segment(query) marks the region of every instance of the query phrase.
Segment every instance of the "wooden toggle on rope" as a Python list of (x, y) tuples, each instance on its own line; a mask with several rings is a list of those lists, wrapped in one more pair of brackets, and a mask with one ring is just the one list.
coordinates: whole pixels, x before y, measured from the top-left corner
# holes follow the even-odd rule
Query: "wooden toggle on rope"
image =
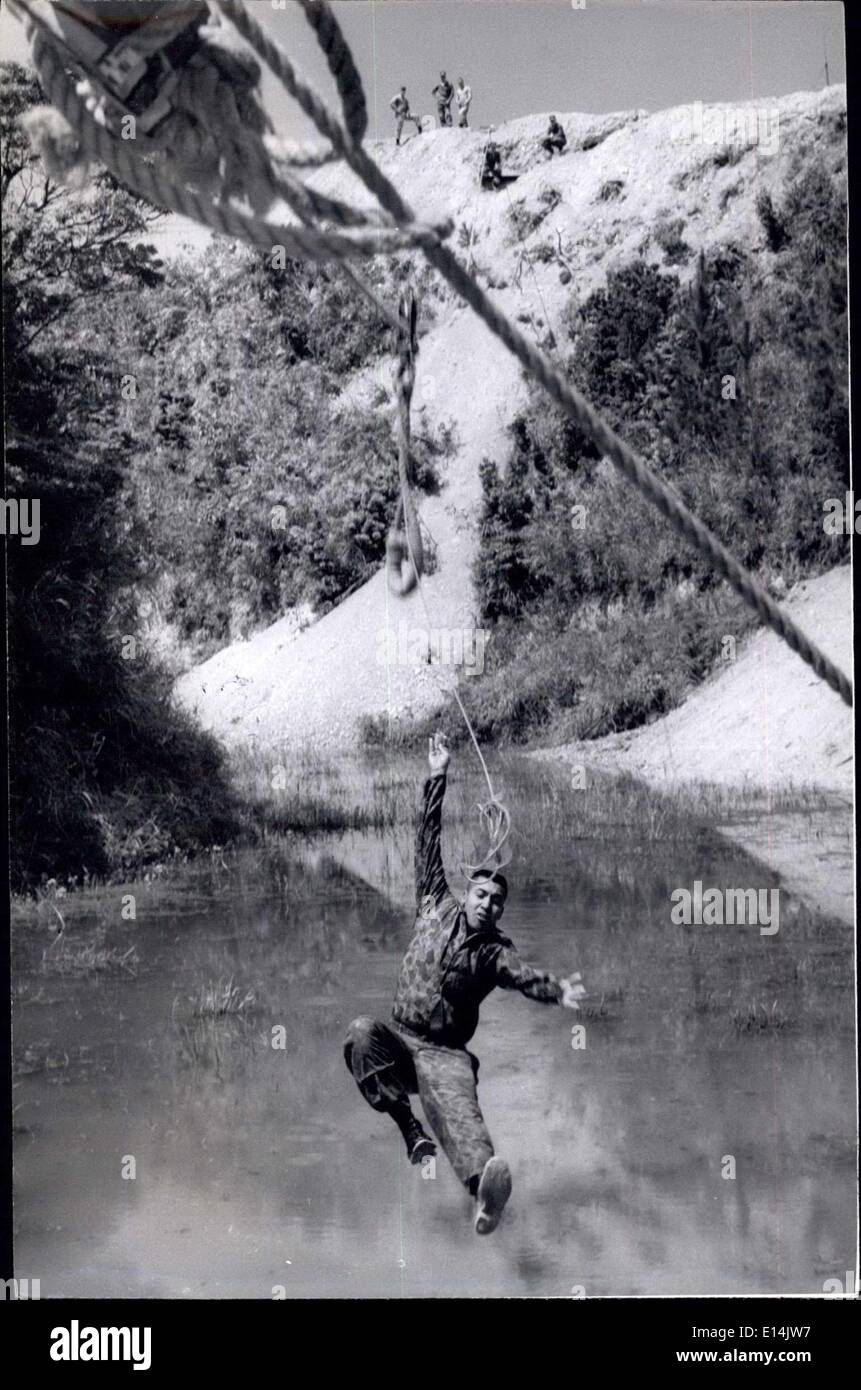
[[(854, 694), (849, 679), (773, 600), (764, 587), (671, 489), (608, 425), (592, 405), (504, 314), (442, 240), (453, 230), (450, 221), (434, 226), (421, 223), (361, 143), (368, 126), (363, 86), (348, 45), (326, 0), (296, 0), (315, 33), (341, 100), (343, 125), (298, 74), (288, 57), (240, 0), (214, 0), (214, 4), (315, 125), (327, 143), (322, 147), (284, 147), (272, 138), (249, 67), (211, 26), (198, 29), (194, 53), (169, 68), (162, 91), (172, 111), (134, 139), (120, 138), (116, 117), (129, 114), (109, 63), (78, 48), (67, 32), (59, 37), (47, 0), (11, 0), (11, 8), (24, 19), (37, 71), (46, 94), (78, 136), (82, 159), (101, 161), (120, 180), (149, 201), (266, 250), (281, 246), (290, 256), (339, 261), (418, 248), (592, 442), (784, 642), (851, 706)], [(379, 201), (378, 219), (302, 188), (291, 170), (341, 158)], [(265, 217), (281, 199), (304, 221), (313, 213), (345, 230), (336, 232), (309, 225), (275, 225)], [(110, 0), (67, 0), (68, 8), (93, 15), (92, 29), (98, 30), (97, 14)], [(51, 138), (43, 131), (42, 148), (48, 153)], [(203, 0), (191, 0), (195, 16)], [(75, 85), (74, 69), (86, 79)], [(404, 505), (407, 538), (410, 529)]]

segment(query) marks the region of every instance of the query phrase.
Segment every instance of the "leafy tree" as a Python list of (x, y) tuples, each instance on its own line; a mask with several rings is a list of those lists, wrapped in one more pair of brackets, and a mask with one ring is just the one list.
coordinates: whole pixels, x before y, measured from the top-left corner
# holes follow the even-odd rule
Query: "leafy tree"
[(112, 315), (134, 289), (158, 284), (161, 274), (153, 253), (138, 242), (156, 215), (104, 179), (77, 196), (51, 183), (22, 144), (15, 120), (39, 92), (23, 69), (8, 66), (0, 72), (0, 113), (3, 129), (4, 251), (4, 355), (9, 371), (7, 402), (7, 489), (10, 497), (40, 505), (39, 543), (8, 540), (10, 800), (13, 883), (23, 889), (47, 874), (112, 873), (234, 833), (238, 823), (216, 745), (172, 707), (168, 677), (149, 660), (137, 634), (136, 588), (146, 569), (146, 541), (124, 503), (134, 441), (120, 420), (116, 357), (92, 328), (99, 311)]
[(494, 622), (502, 618), (516, 618), (541, 590), (541, 581), (529, 564), (524, 539), (535, 509), (535, 499), (530, 487), (530, 439), (522, 421), (516, 421), (511, 430), (514, 445), (505, 479), (501, 481), (497, 468), (491, 460), (483, 459), (480, 470), (483, 497), (479, 523), (479, 552), (475, 568), (475, 581), (483, 621)]
[[(338, 404), (345, 370), (381, 362), (381, 381), (390, 381), (389, 332), (381, 326), (372, 307), (353, 297), (349, 318), (344, 313), (346, 282), (324, 269), (288, 263), (284, 271), (273, 270), (270, 257), (221, 243), (210, 247), (202, 260), (169, 265), (163, 283), (136, 298), (131, 320), (123, 325), (127, 343), (136, 343), (139, 396), (123, 406), (123, 425), (139, 442), (131, 472), (130, 505), (151, 538), (152, 578), (159, 585), (167, 620), (201, 655), (307, 601), (319, 613), (372, 574), (381, 563), (398, 490), (393, 408)], [(448, 447), (444, 438), (431, 439), (418, 420), (413, 437), (419, 487), (435, 487), (434, 460)]]
[(36, 79), (18, 64), (1, 64), (0, 69), (0, 127), (3, 131), (2, 176), (4, 227), (3, 275), (12, 296), (10, 308), (29, 326), (21, 345), (27, 347), (61, 322), (73, 310), (115, 298), (142, 286), (158, 283), (162, 268), (153, 248), (142, 240), (164, 216), (120, 187), (106, 173), (96, 178), (87, 190), (77, 195), (50, 179), (26, 141), (19, 122), (20, 115), (43, 99)]

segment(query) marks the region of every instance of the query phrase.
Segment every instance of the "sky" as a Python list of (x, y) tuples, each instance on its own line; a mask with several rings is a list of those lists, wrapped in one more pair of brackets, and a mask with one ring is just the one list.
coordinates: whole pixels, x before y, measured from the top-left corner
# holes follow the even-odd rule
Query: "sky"
[[(402, 84), (406, 84), (413, 111), (426, 116), (436, 111), (431, 91), (443, 67), (453, 83), (462, 75), (472, 88), (471, 125), (479, 127), (534, 113), (599, 112), (640, 108), (651, 112), (687, 103), (764, 99), (824, 87), (826, 55), (831, 83), (846, 81), (842, 4), (818, 0), (550, 0), (334, 0), (333, 9), (351, 47), (366, 90), (371, 138), (392, 137), (395, 129), (388, 102)], [(337, 95), (308, 23), (294, 0), (247, 0), (307, 79), (331, 102)], [(262, 97), (280, 135), (295, 140), (319, 139), (318, 134), (270, 75), (265, 76)], [(209, 241), (209, 232), (185, 219), (170, 217), (149, 239), (168, 257), (185, 250), (198, 251)], [(28, 49), (22, 28), (0, 0), (0, 58), (27, 61)]]
[[(824, 86), (826, 55), (831, 83), (846, 81), (842, 4), (812, 1), (758, 0), (506, 0), (345, 0), (332, 6), (352, 48), (366, 90), (372, 138), (392, 135), (394, 125), (387, 105), (401, 84), (406, 84), (414, 112), (434, 113), (432, 90), (442, 67), (453, 82), (462, 74), (473, 90), (472, 125), (481, 126), (532, 113), (579, 111), (593, 113), (639, 108), (653, 111), (685, 103), (763, 99)], [(289, 0), (283, 10), (274, 7), (280, 0), (248, 0), (313, 84), (331, 96), (333, 88), (301, 10)], [(263, 95), (280, 132), (289, 138), (309, 138), (309, 126), (273, 81), (267, 80)], [(22, 29), (3, 4), (0, 20), (0, 56), (24, 61), (27, 51)]]

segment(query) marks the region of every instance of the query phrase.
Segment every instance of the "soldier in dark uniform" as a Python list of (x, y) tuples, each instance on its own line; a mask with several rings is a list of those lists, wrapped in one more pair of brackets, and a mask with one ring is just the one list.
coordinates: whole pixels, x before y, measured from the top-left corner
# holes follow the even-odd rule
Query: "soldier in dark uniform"
[(437, 98), (438, 117), (441, 126), (452, 126), (451, 104), (454, 96), (454, 89), (443, 71), (440, 75), (440, 81), (432, 90), (432, 94)]
[(481, 173), (481, 184), (483, 188), (500, 188), (504, 181), (502, 173), (502, 155), (499, 147), (494, 141), (489, 140), (485, 148), (483, 165)]
[(562, 153), (567, 143), (567, 138), (564, 130), (555, 115), (550, 115), (548, 129), (545, 137), (541, 143), (542, 148), (552, 158), (554, 152)]
[(418, 1092), (429, 1124), (461, 1181), (477, 1202), (475, 1229), (480, 1234), (490, 1233), (497, 1225), (512, 1187), (508, 1166), (495, 1152), (479, 1106), (476, 1089), (479, 1062), (465, 1047), (477, 1028), (481, 1001), (497, 986), (516, 990), (540, 1002), (576, 1008), (584, 992), (578, 976), (560, 980), (521, 961), (510, 939), (497, 929), (508, 891), (502, 874), (489, 870), (475, 874), (462, 904), (452, 894), (446, 880), (440, 850), (441, 814), (450, 754), (436, 735), (429, 749), (430, 776), (425, 784), (422, 815), (416, 839), (416, 923), (401, 969), (391, 1019), (387, 1024), (364, 1016), (351, 1023), (345, 1042), (345, 1060), (365, 1099), (376, 1110), (391, 1115), (403, 1135), (411, 1161), (416, 1164), (437, 1151), (412, 1111), (409, 1096)]

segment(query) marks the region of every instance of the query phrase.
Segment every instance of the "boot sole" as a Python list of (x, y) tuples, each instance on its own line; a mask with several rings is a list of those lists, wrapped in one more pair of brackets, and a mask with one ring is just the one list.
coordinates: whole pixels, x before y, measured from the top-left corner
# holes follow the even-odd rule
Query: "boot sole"
[(480, 1235), (488, 1234), (496, 1229), (512, 1190), (512, 1183), (509, 1167), (503, 1159), (493, 1156), (485, 1165), (479, 1185), (477, 1196), (479, 1207), (474, 1224), (476, 1233)]
[(437, 1151), (435, 1144), (429, 1139), (423, 1139), (418, 1141), (409, 1154), (409, 1160), (414, 1165), (418, 1165), (427, 1157), (435, 1156)]

